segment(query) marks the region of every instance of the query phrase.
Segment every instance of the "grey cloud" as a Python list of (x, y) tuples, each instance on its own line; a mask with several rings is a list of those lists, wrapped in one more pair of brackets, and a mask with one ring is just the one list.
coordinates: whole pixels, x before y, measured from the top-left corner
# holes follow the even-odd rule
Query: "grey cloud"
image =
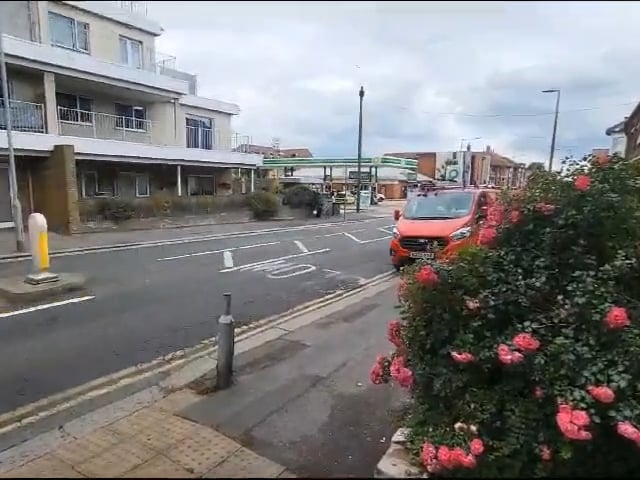
[(562, 88), (562, 111), (601, 105), (601, 110), (562, 113), (559, 125), (559, 145), (577, 145), (576, 154), (607, 144), (604, 130), (630, 112), (633, 107), (618, 104), (640, 100), (635, 79), (640, 78), (640, 46), (635, 39), (635, 20), (640, 17), (640, 3), (521, 2), (184, 2), (177, 4), (151, 1), (150, 12), (167, 30), (158, 42), (159, 48), (177, 56), (179, 67), (200, 75), (200, 94), (238, 103), (243, 111), (235, 121), (237, 130), (253, 136), (254, 142), (269, 143), (274, 136), (280, 137), (284, 146), (308, 146), (317, 155), (354, 155), (356, 145), (358, 88), (365, 84), (364, 148), (367, 155), (392, 150), (439, 150), (459, 148), (460, 138), (482, 136), (473, 146), (479, 148), (488, 143), (502, 153), (535, 161), (547, 157), (552, 116), (475, 118), (441, 113), (549, 113), (553, 108), (553, 96), (539, 93), (543, 88)]

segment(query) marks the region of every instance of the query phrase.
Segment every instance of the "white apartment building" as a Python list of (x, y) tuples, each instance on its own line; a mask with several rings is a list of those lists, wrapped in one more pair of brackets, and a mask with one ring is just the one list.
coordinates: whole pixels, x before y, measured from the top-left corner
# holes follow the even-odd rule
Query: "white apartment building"
[[(222, 195), (231, 193), (232, 176), (241, 173), (253, 186), (253, 172), (262, 162), (262, 155), (242, 153), (240, 145), (251, 144), (250, 138), (232, 132), (231, 119), (240, 112), (236, 104), (197, 96), (197, 80), (195, 76), (175, 70), (174, 59), (156, 52), (155, 41), (164, 29), (146, 15), (146, 2), (82, 1), (2, 1), (0, 5), (0, 24), (9, 78), (9, 101), (0, 97), (0, 108), (10, 108), (20, 196), (25, 216), (34, 211), (45, 214), (52, 229), (72, 233), (79, 222), (78, 205), (97, 197), (145, 198), (159, 191), (182, 197)], [(0, 225), (10, 225), (11, 217), (8, 194), (7, 168), (7, 141), (4, 115), (0, 115)]]

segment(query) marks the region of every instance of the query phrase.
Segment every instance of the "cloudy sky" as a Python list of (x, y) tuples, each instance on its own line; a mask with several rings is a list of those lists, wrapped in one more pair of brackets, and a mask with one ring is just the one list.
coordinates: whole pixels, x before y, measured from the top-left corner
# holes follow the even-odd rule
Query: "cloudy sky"
[(158, 39), (157, 49), (177, 57), (177, 67), (199, 75), (199, 95), (238, 103), (243, 111), (234, 121), (235, 131), (251, 135), (254, 143), (270, 145), (274, 137), (280, 138), (282, 147), (309, 147), (316, 156), (356, 156), (357, 142), (358, 88), (365, 86), (363, 152), (369, 156), (391, 151), (437, 151), (458, 150), (462, 138), (482, 137), (472, 141), (474, 151), (490, 144), (496, 151), (522, 162), (544, 160), (548, 155), (555, 96), (541, 93), (542, 89), (562, 89), (556, 158), (568, 154), (581, 155), (593, 148), (610, 146), (604, 130), (627, 115), (640, 99), (640, 44), (637, 40), (637, 20), (640, 16), (640, 3), (602, 2), (178, 2), (150, 1), (148, 14), (161, 23), (167, 32)]

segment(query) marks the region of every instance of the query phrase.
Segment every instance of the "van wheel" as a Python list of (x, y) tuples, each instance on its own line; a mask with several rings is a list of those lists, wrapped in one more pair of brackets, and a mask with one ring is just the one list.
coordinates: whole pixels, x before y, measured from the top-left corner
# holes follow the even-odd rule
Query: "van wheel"
[(401, 270), (401, 266), (393, 264), (393, 266), (396, 272), (400, 272)]

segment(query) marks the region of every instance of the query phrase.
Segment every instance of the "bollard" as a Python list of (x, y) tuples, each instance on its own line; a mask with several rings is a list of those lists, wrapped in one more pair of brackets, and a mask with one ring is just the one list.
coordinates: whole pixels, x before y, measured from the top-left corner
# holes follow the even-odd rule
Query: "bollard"
[(48, 236), (46, 218), (41, 213), (31, 213), (28, 219), (28, 229), (30, 246), (32, 253), (32, 272), (26, 276), (25, 282), (34, 285), (58, 281), (59, 276), (49, 271), (50, 263), (49, 259)]
[(217, 367), (216, 366), (217, 376), (216, 385), (217, 389), (225, 389), (231, 386), (233, 373), (234, 341), (235, 343), (234, 324), (234, 320), (231, 314), (231, 293), (224, 293), (225, 303), (225, 312), (218, 318), (218, 324)]

